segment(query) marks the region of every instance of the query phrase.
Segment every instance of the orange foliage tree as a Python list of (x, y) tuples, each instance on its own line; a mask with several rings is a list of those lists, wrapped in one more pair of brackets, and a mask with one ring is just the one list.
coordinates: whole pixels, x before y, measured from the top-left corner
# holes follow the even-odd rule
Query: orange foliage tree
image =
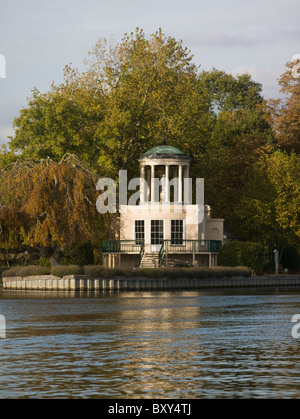
[(280, 90), (285, 96), (283, 99), (269, 100), (267, 106), (274, 131), (276, 135), (278, 143), (281, 149), (289, 152), (293, 151), (299, 154), (300, 152), (300, 73), (296, 72), (297, 68), (300, 64), (292, 61), (286, 65), (286, 70), (279, 79)]
[(96, 184), (98, 176), (81, 163), (75, 155), (65, 155), (60, 162), (55, 162), (50, 159), (46, 159), (35, 162), (31, 160), (17, 162), (9, 165), (2, 169), (0, 177), (0, 248), (8, 248), (17, 247), (20, 243), (38, 249), (43, 256), (48, 256), (52, 265), (58, 264), (61, 252), (65, 249), (91, 241), (95, 245), (99, 244), (106, 232), (106, 228), (109, 223), (109, 215), (100, 215), (96, 209), (96, 201), (97, 197)]

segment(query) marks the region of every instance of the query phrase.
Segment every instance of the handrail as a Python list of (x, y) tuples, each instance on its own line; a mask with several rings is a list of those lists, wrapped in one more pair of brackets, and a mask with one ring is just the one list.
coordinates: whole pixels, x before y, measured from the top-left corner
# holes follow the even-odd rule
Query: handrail
[(162, 243), (161, 247), (159, 251), (158, 258), (158, 267), (161, 267), (163, 259), (165, 252), (165, 240), (163, 240)]
[[(222, 244), (221, 240), (185, 240), (181, 239), (179, 243), (175, 243), (174, 240), (163, 240), (159, 253), (160, 263), (161, 263), (165, 253), (218, 253)], [(104, 240), (102, 243), (102, 251), (105, 253), (138, 253), (141, 258), (145, 250), (145, 240)]]
[(222, 244), (221, 240), (185, 240), (181, 239), (179, 243), (175, 243), (174, 240), (164, 240), (165, 244), (165, 252), (169, 253), (218, 253), (220, 248)]
[(136, 267), (140, 267), (141, 262), (144, 254), (145, 252), (145, 243), (143, 242), (141, 246), (141, 248), (140, 252), (138, 256), (138, 260), (136, 264)]
[(102, 251), (105, 253), (118, 253), (122, 252), (127, 253), (133, 252), (136, 253), (141, 253), (141, 247), (145, 246), (144, 245), (144, 241), (142, 240), (106, 240), (102, 241)]

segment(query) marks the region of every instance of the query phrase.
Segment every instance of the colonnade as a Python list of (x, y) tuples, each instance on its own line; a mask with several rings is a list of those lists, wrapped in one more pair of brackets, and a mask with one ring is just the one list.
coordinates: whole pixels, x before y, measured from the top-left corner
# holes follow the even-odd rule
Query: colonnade
[[(146, 182), (141, 181), (141, 188), (140, 201), (141, 203), (148, 202), (154, 203), (155, 202), (170, 202), (170, 186), (174, 186), (174, 202), (182, 203), (185, 196), (184, 189), (184, 179), (189, 179), (189, 162), (176, 164), (172, 163), (167, 164), (143, 163), (140, 166), (140, 178)], [(156, 172), (159, 167), (164, 172), (161, 178), (156, 178)], [(159, 184), (162, 188), (162, 192), (158, 198), (157, 194)], [(172, 167), (173, 169), (173, 176), (170, 181), (170, 172)], [(147, 190), (144, 190), (146, 186)]]

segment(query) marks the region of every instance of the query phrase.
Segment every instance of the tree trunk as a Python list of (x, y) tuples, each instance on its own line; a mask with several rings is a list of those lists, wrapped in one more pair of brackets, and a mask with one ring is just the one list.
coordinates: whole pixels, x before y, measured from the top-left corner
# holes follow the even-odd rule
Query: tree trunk
[(61, 247), (38, 247), (38, 249), (42, 257), (48, 257), (52, 267), (55, 266), (60, 265), (60, 261), (63, 255)]

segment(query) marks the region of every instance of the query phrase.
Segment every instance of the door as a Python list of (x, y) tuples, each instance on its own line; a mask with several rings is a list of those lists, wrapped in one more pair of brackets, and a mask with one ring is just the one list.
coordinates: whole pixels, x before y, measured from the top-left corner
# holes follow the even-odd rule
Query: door
[(151, 220), (151, 229), (150, 233), (151, 239), (150, 247), (150, 251), (155, 252), (159, 251), (163, 242), (164, 238), (164, 220)]

